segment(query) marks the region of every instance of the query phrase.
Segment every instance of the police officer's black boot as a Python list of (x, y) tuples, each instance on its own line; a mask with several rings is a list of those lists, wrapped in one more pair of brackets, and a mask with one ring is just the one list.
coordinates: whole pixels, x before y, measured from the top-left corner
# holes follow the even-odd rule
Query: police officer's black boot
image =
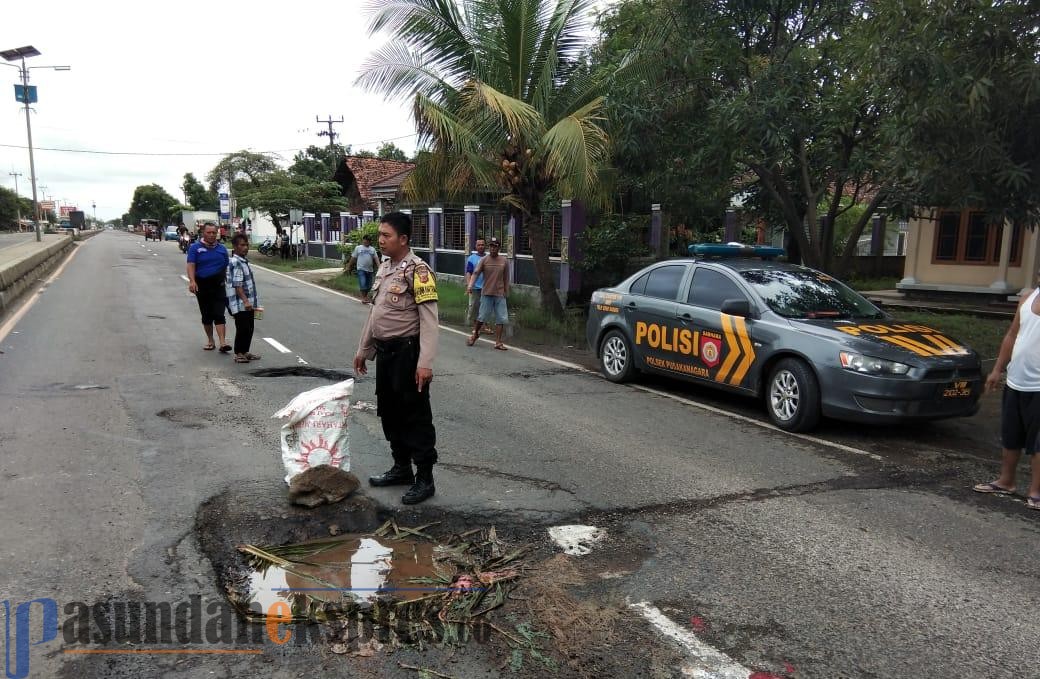
[(371, 486), (378, 487), (398, 485), (411, 485), (415, 482), (410, 463), (399, 463), (395, 462), (394, 466), (388, 471), (378, 476), (369, 477), (369, 482)]
[(417, 465), (417, 471), (415, 477), (415, 482), (402, 498), (403, 504), (417, 504), (435, 495), (435, 487), (432, 472), (432, 465)]

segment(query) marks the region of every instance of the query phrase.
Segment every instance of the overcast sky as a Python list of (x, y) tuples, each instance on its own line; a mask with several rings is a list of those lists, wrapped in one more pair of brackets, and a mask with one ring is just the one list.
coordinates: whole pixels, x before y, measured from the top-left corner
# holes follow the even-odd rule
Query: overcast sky
[[(315, 118), (345, 118), (336, 128), (340, 143), (375, 151), (381, 141), (391, 140), (411, 155), (415, 146), (414, 128), (407, 107), (352, 85), (365, 58), (385, 40), (382, 36), (368, 37), (367, 0), (264, 2), (182, 0), (162, 3), (119, 0), (6, 0), (0, 13), (0, 51), (32, 44), (43, 54), (27, 60), (29, 66), (70, 65), (68, 73), (33, 67), (29, 76), (40, 92), (31, 121), (38, 182), (52, 199), (76, 205), (90, 214), (91, 201), (96, 201), (98, 219), (115, 219), (127, 211), (136, 185), (158, 183), (180, 201), (183, 174), (193, 172), (201, 181), (222, 155), (236, 150), (277, 151), (288, 161), (296, 150), (327, 143)], [(0, 184), (13, 189), (16, 171), (20, 195), (31, 196), (24, 110), (13, 98), (17, 69), (2, 67), (7, 79), (0, 101)], [(151, 154), (157, 155), (108, 155), (51, 151), (46, 148)], [(600, 9), (611, 0), (595, 2)]]
[[(375, 151), (379, 141), (401, 137), (394, 142), (410, 154), (414, 148), (414, 129), (405, 107), (361, 91), (352, 84), (363, 61), (382, 40), (368, 37), (364, 0), (267, 2), (144, 2), (61, 0), (4, 1), (0, 26), (0, 50), (33, 44), (43, 55), (27, 60), (29, 66), (70, 65), (69, 73), (37, 68), (30, 71), (31, 83), (39, 87), (39, 101), (31, 118), (38, 181), (52, 198), (75, 204), (89, 213), (91, 201), (96, 201), (98, 219), (116, 218), (128, 209), (135, 186), (155, 182), (180, 200), (183, 173), (192, 171), (201, 180), (224, 153), (244, 148), (260, 151), (280, 150), (286, 159), (309, 144), (327, 144), (314, 117), (344, 117), (345, 123), (335, 126), (342, 143)], [(24, 110), (14, 99), (15, 68), (1, 68), (7, 82), (0, 94), (0, 144), (19, 147), (0, 146), (0, 183), (13, 189), (12, 171), (22, 173), (18, 187), (22, 196), (31, 196)], [(117, 156), (45, 151), (44, 147), (144, 153), (205, 153), (214, 155), (178, 156)]]

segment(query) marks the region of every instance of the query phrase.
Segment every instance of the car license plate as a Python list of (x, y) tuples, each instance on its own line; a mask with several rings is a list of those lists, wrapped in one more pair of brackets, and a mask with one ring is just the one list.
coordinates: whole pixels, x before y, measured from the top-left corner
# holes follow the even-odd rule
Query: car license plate
[(968, 381), (955, 381), (946, 386), (943, 391), (943, 398), (965, 398), (970, 396), (972, 392), (972, 387)]

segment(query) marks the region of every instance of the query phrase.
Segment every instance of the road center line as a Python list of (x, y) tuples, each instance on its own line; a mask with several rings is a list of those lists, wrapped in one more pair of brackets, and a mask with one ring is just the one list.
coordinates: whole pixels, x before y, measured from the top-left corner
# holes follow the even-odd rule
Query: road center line
[(657, 608), (648, 602), (630, 603), (629, 607), (638, 612), (663, 636), (675, 642), (685, 650), (695, 665), (681, 668), (683, 676), (697, 677), (703, 679), (747, 679), (752, 675), (751, 671), (738, 663), (727, 655), (702, 641), (694, 634), (678, 625), (666, 616)]
[(190, 282), (187, 276), (182, 274), (181, 276), (180, 274), (180, 278), (186, 282)]
[[(821, 446), (827, 447), (849, 453), (868, 457), (877, 461), (884, 461), (884, 457), (868, 451), (806, 434), (787, 432), (772, 424), (753, 418), (642, 385), (630, 383), (625, 386), (703, 410), (731, 418), (765, 429), (776, 432)], [(510, 346), (511, 351), (562, 367), (586, 374), (599, 376), (599, 374), (580, 365), (517, 347)], [(270, 269), (263, 270), (289, 279), (297, 283), (312, 287), (327, 293), (336, 295), (360, 304), (360, 300), (341, 292)], [(439, 329), (464, 337), (469, 337), (470, 333), (458, 330), (441, 324)], [(478, 341), (491, 344), (491, 340), (482, 338)]]
[(292, 351), (279, 342), (273, 338), (269, 337), (262, 338), (269, 344), (277, 350), (282, 353), (292, 353)]

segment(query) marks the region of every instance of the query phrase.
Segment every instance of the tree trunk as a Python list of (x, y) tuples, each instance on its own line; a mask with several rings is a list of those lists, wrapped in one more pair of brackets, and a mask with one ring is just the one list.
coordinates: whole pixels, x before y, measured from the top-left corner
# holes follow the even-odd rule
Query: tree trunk
[[(541, 222), (539, 210), (536, 203), (528, 213), (516, 215), (517, 219), (522, 220), (522, 227), (528, 235), (531, 248), (534, 266), (541, 295), (542, 308), (555, 318), (563, 318), (563, 308), (557, 293), (556, 280), (553, 273), (549, 258), (549, 246), (545, 230)], [(516, 260), (515, 255), (518, 244), (513, 243), (514, 267)]]

